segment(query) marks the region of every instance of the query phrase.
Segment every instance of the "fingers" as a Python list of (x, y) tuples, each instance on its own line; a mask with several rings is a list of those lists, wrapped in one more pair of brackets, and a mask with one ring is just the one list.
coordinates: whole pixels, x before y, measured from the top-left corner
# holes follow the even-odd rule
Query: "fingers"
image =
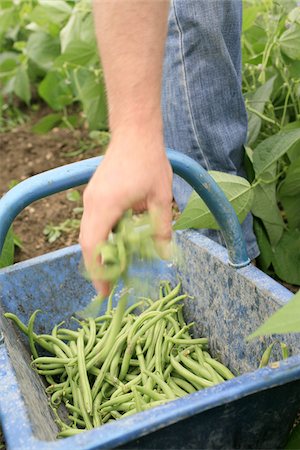
[(153, 226), (154, 230), (154, 237), (157, 249), (158, 252), (161, 258), (166, 259), (170, 258), (170, 243), (172, 236), (172, 205), (171, 201), (166, 201), (163, 205), (157, 206), (159, 205), (153, 203), (149, 205), (149, 212)]
[[(104, 296), (108, 295), (111, 289), (110, 284), (100, 279), (101, 260), (97, 253), (97, 249), (101, 243), (105, 242), (108, 238), (109, 234), (122, 215), (122, 211), (111, 206), (111, 202), (107, 205), (107, 200), (91, 197), (87, 190), (87, 193), (84, 197), (84, 210), (81, 222), (79, 241), (81, 246), (85, 266), (92, 280), (95, 289)], [(96, 205), (102, 205), (98, 209)]]

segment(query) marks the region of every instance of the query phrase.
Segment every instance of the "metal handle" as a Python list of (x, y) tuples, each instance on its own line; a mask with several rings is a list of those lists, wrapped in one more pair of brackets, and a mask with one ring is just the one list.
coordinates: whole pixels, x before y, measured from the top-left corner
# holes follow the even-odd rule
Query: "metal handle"
[[(188, 182), (203, 200), (211, 211), (219, 225), (224, 237), (228, 251), (230, 264), (236, 268), (240, 268), (248, 265), (250, 261), (247, 252), (241, 228), (234, 210), (222, 191), (216, 183), (200, 165), (189, 157), (173, 150), (167, 149), (167, 155), (174, 172)], [(0, 201), (0, 255), (2, 250), (6, 235), (14, 219), (26, 206), (39, 199), (88, 182), (104, 157), (97, 157), (77, 162), (50, 170), (27, 179), (17, 185), (5, 194)]]

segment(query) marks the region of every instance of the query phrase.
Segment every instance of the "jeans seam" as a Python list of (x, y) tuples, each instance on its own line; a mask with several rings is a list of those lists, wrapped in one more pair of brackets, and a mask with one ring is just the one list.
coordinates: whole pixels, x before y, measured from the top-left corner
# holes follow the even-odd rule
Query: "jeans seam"
[(188, 112), (193, 131), (195, 139), (198, 145), (199, 151), (201, 152), (203, 160), (204, 160), (206, 165), (206, 169), (209, 170), (210, 166), (208, 161), (203, 151), (202, 151), (197, 132), (197, 128), (195, 122), (192, 110), (189, 91), (188, 87), (187, 72), (184, 55), (183, 49), (184, 45), (183, 38), (183, 33), (179, 21), (176, 9), (175, 2), (173, 2), (174, 13), (175, 21), (179, 36), (179, 41), (180, 45), (179, 46), (180, 56), (182, 64), (182, 70), (184, 82), (184, 88), (187, 102)]

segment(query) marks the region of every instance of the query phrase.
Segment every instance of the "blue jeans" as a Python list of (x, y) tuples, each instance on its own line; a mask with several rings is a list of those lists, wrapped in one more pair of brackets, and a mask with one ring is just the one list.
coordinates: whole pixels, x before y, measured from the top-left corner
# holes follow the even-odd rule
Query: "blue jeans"
[[(205, 168), (244, 176), (243, 165), (244, 150), (243, 146), (246, 140), (247, 128), (247, 116), (241, 90), (241, 50), (240, 43), (242, 12), (242, 0), (173, 0), (169, 16), (169, 28), (165, 54), (162, 101), (165, 139), (166, 146), (180, 151), (196, 160)], [(252, 226), (252, 217), (249, 213), (242, 226), (250, 259), (255, 258), (259, 253)], [(191, 193), (191, 188), (181, 179), (174, 177), (174, 196), (180, 209), (184, 208)], [(221, 233), (210, 230), (200, 230), (206, 235), (224, 245)]]

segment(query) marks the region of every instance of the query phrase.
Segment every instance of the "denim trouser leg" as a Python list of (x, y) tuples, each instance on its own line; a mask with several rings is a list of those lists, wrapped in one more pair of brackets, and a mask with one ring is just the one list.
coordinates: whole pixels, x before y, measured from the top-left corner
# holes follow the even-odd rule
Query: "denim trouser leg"
[[(247, 125), (247, 117), (241, 90), (241, 60), (240, 39), (242, 12), (242, 0), (173, 0), (169, 17), (169, 29), (165, 56), (162, 103), (166, 146), (181, 151), (196, 160), (208, 170), (218, 170), (229, 173), (243, 175), (243, 145), (246, 139)], [(250, 214), (243, 223), (243, 227), (250, 259), (257, 256), (259, 252), (252, 228), (252, 218)], [(191, 192), (189, 186), (177, 177), (174, 177), (174, 196), (181, 210), (184, 207)], [(200, 231), (225, 245), (220, 233), (210, 230)]]

